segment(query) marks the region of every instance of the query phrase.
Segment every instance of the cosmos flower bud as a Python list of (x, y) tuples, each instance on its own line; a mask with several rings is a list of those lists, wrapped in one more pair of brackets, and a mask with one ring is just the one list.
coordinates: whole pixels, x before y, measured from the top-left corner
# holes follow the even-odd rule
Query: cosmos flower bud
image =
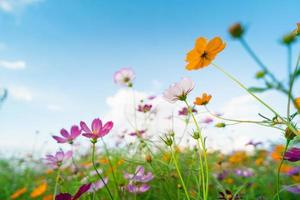
[(196, 140), (198, 140), (200, 137), (200, 132), (198, 131), (194, 131), (192, 137)]
[(285, 138), (288, 140), (293, 140), (296, 135), (294, 133), (290, 128), (286, 128), (285, 133)]
[(173, 140), (171, 136), (165, 135), (165, 136), (163, 139), (161, 136), (162, 141), (168, 146), (172, 146), (173, 142)]
[(265, 77), (266, 73), (265, 71), (258, 71), (255, 75), (256, 80), (257, 79), (260, 79)]
[(148, 154), (145, 158), (146, 162), (151, 163), (152, 161), (152, 156)]
[(292, 33), (287, 33), (289, 34), (284, 35), (281, 41), (282, 43), (286, 45), (290, 45), (294, 42), (296, 41), (296, 35)]
[(220, 123), (215, 124), (215, 127), (219, 128), (223, 128), (226, 127), (226, 124), (222, 122)]
[(228, 31), (233, 38), (240, 38), (242, 37), (244, 33), (244, 29), (240, 23), (237, 23), (233, 24), (233, 25), (229, 27)]
[(175, 135), (175, 134), (174, 130), (169, 130), (168, 133), (169, 136), (174, 137)]

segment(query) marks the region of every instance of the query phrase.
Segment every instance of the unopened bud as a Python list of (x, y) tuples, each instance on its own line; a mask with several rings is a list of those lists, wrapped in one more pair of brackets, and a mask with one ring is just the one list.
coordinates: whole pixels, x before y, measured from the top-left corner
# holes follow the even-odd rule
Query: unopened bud
[(292, 130), (288, 127), (287, 129), (286, 127), (285, 134), (285, 138), (288, 140), (293, 140), (295, 136), (296, 136)]
[(231, 25), (228, 31), (233, 38), (240, 38), (242, 37), (244, 33), (244, 29), (240, 23), (235, 23), (237, 24), (233, 24), (232, 27)]
[(200, 137), (200, 132), (198, 131), (194, 131), (192, 137), (196, 140), (198, 140)]
[(260, 79), (264, 77), (266, 73), (265, 71), (258, 71), (255, 76), (257, 78), (255, 79)]
[(215, 127), (219, 128), (223, 128), (226, 127), (226, 124), (222, 122), (223, 123), (219, 123), (215, 124)]
[(295, 43), (296, 37), (296, 35), (292, 33), (287, 33), (289, 34), (284, 35), (282, 39), (282, 43), (286, 45), (291, 45), (294, 41)]
[(148, 154), (145, 158), (146, 162), (151, 163), (152, 162), (152, 158), (151, 155)]

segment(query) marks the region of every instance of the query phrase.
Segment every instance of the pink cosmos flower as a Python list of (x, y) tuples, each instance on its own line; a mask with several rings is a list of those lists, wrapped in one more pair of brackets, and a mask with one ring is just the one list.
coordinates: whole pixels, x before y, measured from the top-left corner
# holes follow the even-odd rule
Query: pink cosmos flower
[(55, 153), (57, 154), (54, 155), (49, 155), (51, 154), (46, 155), (45, 161), (46, 159), (46, 165), (48, 165), (50, 167), (56, 169), (54, 168), (59, 168), (63, 163), (64, 162), (72, 157), (72, 151), (68, 151), (65, 153), (61, 150)]
[(133, 83), (134, 78), (135, 80), (135, 74), (133, 70), (129, 68), (123, 68), (121, 69), (116, 72), (115, 72), (114, 76), (114, 80), (116, 84), (118, 84), (122, 86), (132, 87)]
[(296, 162), (300, 160), (300, 148), (294, 147), (292, 148), (290, 148), (284, 155), (284, 160), (287, 160), (291, 162)]
[(182, 101), (186, 100), (188, 94), (193, 90), (194, 86), (194, 82), (189, 78), (182, 78), (180, 82), (175, 83), (170, 86), (163, 94), (164, 99), (171, 103), (175, 103), (178, 100)]
[(202, 122), (206, 124), (209, 124), (213, 122), (213, 118), (209, 117), (205, 117)]
[(104, 178), (104, 182), (101, 180), (95, 182), (91, 184), (91, 186), (89, 190), (88, 191), (89, 193), (98, 191), (99, 190), (104, 187), (107, 183), (108, 182), (108, 178)]
[(150, 97), (149, 95), (147, 99), (149, 100), (153, 100), (157, 97), (155, 95), (151, 95)]
[[(187, 116), (188, 114), (188, 108), (187, 107), (183, 107), (182, 109), (178, 111), (178, 115), (181, 116)], [(192, 108), (192, 112), (195, 113), (197, 113), (197, 110), (194, 108)]]
[(147, 183), (147, 182), (151, 181), (154, 177), (152, 173), (151, 172), (145, 173), (144, 167), (140, 166), (137, 166), (137, 167), (134, 174), (125, 173), (124, 176), (128, 181), (129, 179), (129, 184), (127, 186), (127, 190), (131, 193), (142, 193), (147, 191), (151, 188), (150, 187)]
[(51, 136), (59, 143), (68, 143), (73, 144), (73, 142), (81, 133), (81, 131), (79, 127), (75, 125), (71, 127), (70, 133), (65, 129), (61, 129), (60, 133), (62, 136), (63, 137), (55, 136)]
[(131, 183), (127, 185), (127, 190), (131, 193), (143, 193), (149, 190), (150, 188), (150, 186), (146, 184), (136, 185)]
[(254, 176), (254, 174), (253, 169), (249, 168), (247, 169), (237, 169), (235, 170), (235, 174), (238, 176), (243, 177), (245, 178)]
[(298, 185), (290, 186), (284, 186), (284, 189), (289, 192), (296, 194), (300, 194), (300, 184), (296, 184)]
[(96, 142), (98, 138), (103, 137), (109, 133), (113, 127), (113, 123), (112, 121), (106, 122), (103, 127), (102, 122), (99, 118), (97, 118), (93, 120), (91, 125), (91, 129), (87, 126), (85, 122), (81, 121), (80, 123), (81, 129), (82, 129), (84, 133), (82, 135), (88, 138), (90, 138), (94, 140)]
[(91, 187), (91, 184), (86, 184), (82, 185), (78, 190), (77, 192), (73, 197), (71, 194), (67, 193), (61, 193), (57, 195), (56, 194), (55, 200), (75, 200), (80, 199), (80, 198), (84, 193), (88, 192)]
[(145, 113), (149, 112), (151, 110), (152, 106), (151, 104), (143, 104), (145, 105), (142, 104), (140, 105), (138, 105), (138, 107), (137, 111)]

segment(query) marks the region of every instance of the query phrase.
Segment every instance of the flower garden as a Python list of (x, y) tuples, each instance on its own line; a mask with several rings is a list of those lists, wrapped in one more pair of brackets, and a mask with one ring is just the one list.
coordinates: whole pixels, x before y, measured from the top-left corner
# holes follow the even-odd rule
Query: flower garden
[[(176, 199), (199, 200), (240, 200), (244, 199), (255, 200), (287, 200), (300, 199), (300, 148), (296, 146), (300, 140), (298, 123), (300, 110), (300, 99), (294, 86), (300, 74), (300, 52), (294, 52), (299, 55), (294, 67), (289, 59), (287, 68), (289, 75), (286, 81), (282, 81), (272, 73), (272, 69), (266, 66), (248, 43), (245, 37), (245, 28), (242, 24), (238, 23), (231, 26), (228, 31), (233, 39), (240, 43), (242, 47), (256, 63), (260, 69), (255, 76), (261, 83), (261, 87), (248, 87), (238, 77), (227, 72), (226, 67), (217, 62), (217, 55), (226, 51), (226, 43), (220, 36), (209, 39), (203, 37), (195, 38), (195, 44), (186, 55), (186, 69), (191, 73), (201, 74), (202, 68), (208, 68), (222, 74), (230, 80), (263, 107), (270, 111), (271, 115), (267, 116), (259, 114), (256, 120), (226, 118), (226, 113), (217, 113), (210, 110), (208, 106), (215, 96), (206, 91), (193, 98), (189, 95), (197, 89), (197, 84), (190, 77), (185, 77), (172, 84), (160, 94), (148, 97), (137, 102), (135, 98), (135, 85), (138, 80), (138, 74), (134, 73), (134, 68), (122, 68), (113, 75), (113, 81), (121, 87), (125, 88), (133, 94), (132, 121), (127, 120), (131, 128), (115, 136), (119, 138), (112, 142), (110, 137), (118, 124), (113, 121), (106, 121), (100, 116), (96, 116), (91, 122), (84, 119), (70, 127), (64, 127), (48, 139), (59, 144), (66, 150), (59, 149), (40, 158), (29, 156), (22, 158), (0, 159), (0, 200), (13, 199), (70, 200), (82, 199), (87, 200), (116, 200), (139, 199), (172, 200)], [(245, 143), (245, 147), (251, 147), (251, 151), (242, 150), (225, 153), (218, 150), (208, 148), (207, 141), (209, 137), (203, 124), (209, 124), (216, 129), (225, 129), (229, 126), (244, 124), (267, 127), (281, 132), (285, 143), (272, 145), (267, 148), (263, 147), (262, 142), (253, 140)], [(152, 102), (160, 96), (170, 104), (178, 104), (182, 107), (174, 113), (167, 116), (170, 121), (174, 118), (180, 118), (185, 129), (180, 133), (171, 129), (165, 130), (159, 130), (154, 137), (150, 134), (148, 124), (161, 113)], [(273, 90), (283, 94), (282, 98), (286, 99), (286, 113), (280, 113), (265, 100), (260, 97), (260, 93)], [(300, 22), (290, 32), (282, 38), (281, 43), (291, 53), (293, 45), (299, 45), (297, 41), (300, 34)], [(80, 138), (90, 142), (88, 146), (82, 146), (76, 142)], [(183, 133), (188, 137), (189, 143), (182, 144), (181, 139)], [(5, 107), (7, 92), (0, 100)], [(201, 113), (209, 114), (210, 118), (202, 119)]]

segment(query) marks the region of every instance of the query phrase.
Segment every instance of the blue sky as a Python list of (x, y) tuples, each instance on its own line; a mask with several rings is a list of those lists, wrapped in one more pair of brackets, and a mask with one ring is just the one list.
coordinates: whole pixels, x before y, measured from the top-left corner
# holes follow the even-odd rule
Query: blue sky
[[(196, 81), (198, 92), (207, 91), (213, 94), (215, 99), (215, 106), (222, 106), (226, 100), (244, 93), (218, 72), (211, 68), (196, 72), (184, 71), (186, 52), (193, 47), (194, 41), (198, 36), (213, 37), (219, 35), (227, 41), (227, 48), (215, 61), (248, 84), (256, 84), (253, 77), (258, 68), (236, 41), (232, 41), (227, 32), (228, 26), (235, 22), (243, 22), (247, 27), (247, 39), (251, 45), (276, 74), (285, 74), (286, 58), (286, 49), (279, 44), (279, 38), (287, 32), (295, 28), (295, 23), (300, 21), (299, 1), (266, 0), (262, 1), (229, 1), (223, 2), (215, 0), (210, 1), (156, 0), (105, 0), (101, 1), (83, 0), (4, 0), (0, 5), (0, 61), (21, 62), (25, 65), (25, 69), (15, 70), (0, 67), (0, 86), (10, 88), (22, 94), (14, 98), (11, 94), (0, 111), (0, 136), (3, 143), (12, 144), (27, 141), (32, 143), (35, 131), (40, 130), (43, 135), (58, 132), (61, 127), (68, 127), (82, 119), (87, 120), (104, 115), (107, 111), (106, 98), (115, 94), (118, 89), (112, 81), (112, 74), (121, 67), (132, 67), (137, 73), (136, 86), (138, 90), (160, 93), (171, 83), (184, 76), (192, 77)], [(299, 51), (299, 45), (294, 48)]]

